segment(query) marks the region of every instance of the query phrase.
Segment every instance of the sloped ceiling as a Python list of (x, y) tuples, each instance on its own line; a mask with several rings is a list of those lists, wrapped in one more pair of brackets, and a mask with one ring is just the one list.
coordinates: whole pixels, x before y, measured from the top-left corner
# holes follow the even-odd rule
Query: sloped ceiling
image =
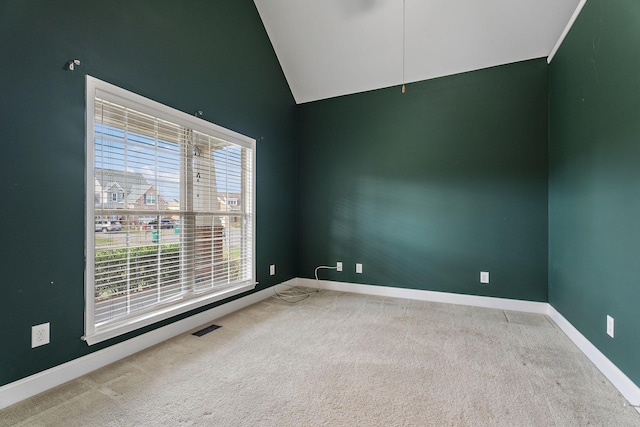
[(254, 0), (296, 102), (301, 103), (402, 84), (403, 80), (408, 83), (535, 58), (547, 57), (555, 46), (581, 0)]

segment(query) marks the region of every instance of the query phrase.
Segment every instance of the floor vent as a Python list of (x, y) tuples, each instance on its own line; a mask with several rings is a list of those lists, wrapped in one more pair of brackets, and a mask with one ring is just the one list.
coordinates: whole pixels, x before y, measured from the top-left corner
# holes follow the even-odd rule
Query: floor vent
[(192, 335), (200, 337), (221, 327), (222, 326), (216, 325), (211, 325), (209, 326), (204, 328), (193, 333), (192, 334)]

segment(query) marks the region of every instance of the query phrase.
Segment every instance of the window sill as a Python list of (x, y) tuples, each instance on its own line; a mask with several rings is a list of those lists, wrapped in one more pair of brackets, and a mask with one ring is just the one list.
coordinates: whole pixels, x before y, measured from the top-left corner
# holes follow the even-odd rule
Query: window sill
[(248, 291), (253, 290), (258, 282), (242, 282), (232, 287), (225, 288), (217, 292), (194, 297), (179, 303), (174, 303), (163, 309), (157, 309), (152, 312), (145, 313), (117, 322), (112, 323), (102, 328), (98, 327), (93, 333), (88, 333), (81, 338), (90, 346), (127, 333), (186, 312), (230, 297)]

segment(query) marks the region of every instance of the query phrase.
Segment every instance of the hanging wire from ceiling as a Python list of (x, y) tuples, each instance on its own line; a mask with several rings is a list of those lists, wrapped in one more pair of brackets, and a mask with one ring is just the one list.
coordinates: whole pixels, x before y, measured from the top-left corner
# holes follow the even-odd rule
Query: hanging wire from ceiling
[(402, 27), (403, 35), (402, 33), (403, 38), (402, 45), (402, 93), (406, 93), (405, 80), (405, 53), (406, 23), (406, 0), (403, 0), (403, 23)]

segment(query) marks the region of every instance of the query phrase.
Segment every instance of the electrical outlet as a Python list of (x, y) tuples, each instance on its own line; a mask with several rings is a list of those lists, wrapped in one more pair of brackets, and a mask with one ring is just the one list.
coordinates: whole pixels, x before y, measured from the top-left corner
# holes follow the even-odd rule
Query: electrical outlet
[(363, 268), (361, 263), (356, 263), (356, 273), (362, 274), (360, 273), (364, 272), (362, 270)]
[(271, 265), (270, 266), (270, 274), (271, 276), (275, 275), (275, 268), (276, 268), (275, 264)]
[(484, 284), (488, 284), (489, 282), (489, 272), (480, 271), (480, 283)]
[(614, 318), (608, 315), (607, 316), (607, 333), (610, 337), (614, 338)]
[(50, 343), (50, 324), (48, 323), (32, 326), (32, 348), (38, 347)]
[(342, 262), (337, 262), (336, 266), (336, 270), (339, 272), (341, 272), (343, 268), (343, 266)]

